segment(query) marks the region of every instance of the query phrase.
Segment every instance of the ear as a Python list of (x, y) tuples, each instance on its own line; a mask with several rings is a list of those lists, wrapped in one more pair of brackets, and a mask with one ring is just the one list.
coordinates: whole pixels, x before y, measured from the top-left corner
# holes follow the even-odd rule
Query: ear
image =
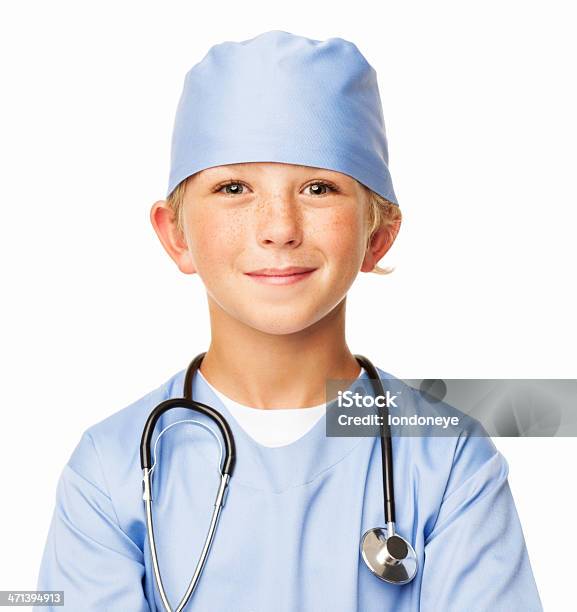
[(360, 271), (367, 272), (371, 272), (381, 259), (391, 247), (395, 240), (400, 229), (401, 220), (397, 220), (384, 226), (382, 226), (375, 231), (368, 246)]
[(191, 254), (183, 234), (177, 227), (177, 223), (172, 210), (165, 200), (159, 200), (153, 204), (150, 214), (150, 220), (155, 231), (161, 243), (165, 250), (171, 258), (177, 265), (180, 271), (186, 274), (194, 274), (196, 270)]

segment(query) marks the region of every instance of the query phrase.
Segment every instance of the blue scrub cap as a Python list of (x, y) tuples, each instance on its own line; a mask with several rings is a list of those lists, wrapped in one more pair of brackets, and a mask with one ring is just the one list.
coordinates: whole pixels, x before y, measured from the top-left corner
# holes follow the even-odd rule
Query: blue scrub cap
[(393, 203), (398, 204), (388, 167), (387, 141), (376, 72), (353, 43), (341, 38), (330, 38), (324, 41), (315, 40), (274, 29), (242, 42), (225, 42), (212, 46), (203, 59), (187, 72), (177, 108), (171, 147), (171, 164), (167, 197), (179, 183), (196, 172), (214, 166), (250, 162), (281, 162), (329, 169), (349, 175)]

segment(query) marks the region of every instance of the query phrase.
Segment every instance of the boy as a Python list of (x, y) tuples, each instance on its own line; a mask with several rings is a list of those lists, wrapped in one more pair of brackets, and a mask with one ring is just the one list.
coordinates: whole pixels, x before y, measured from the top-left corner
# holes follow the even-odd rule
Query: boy
[[(391, 585), (373, 576), (361, 559), (358, 540), (367, 529), (384, 523), (379, 438), (326, 437), (323, 393), (327, 379), (367, 378), (345, 341), (345, 296), (359, 271), (372, 272), (393, 243), (400, 226), (400, 214), (388, 167), (387, 144), (375, 72), (353, 44), (335, 37), (322, 42), (274, 30), (243, 42), (217, 44), (187, 75), (175, 122), (168, 197), (154, 204), (150, 218), (163, 247), (184, 274), (199, 274), (207, 290), (212, 340), (193, 383), (193, 398), (216, 409), (227, 419), (236, 440), (237, 463), (220, 524), (204, 572), (186, 609), (242, 612), (464, 610), (542, 610), (507, 480), (507, 463), (484, 436), (400, 437), (393, 440), (397, 526), (418, 552), (419, 572), (409, 585)], [(183, 370), (155, 390), (86, 431), (60, 478), (56, 507), (41, 568), (39, 588), (64, 590), (65, 608), (72, 610), (162, 610), (146, 536), (138, 450), (143, 425), (152, 408), (167, 398), (183, 396)], [(186, 414), (177, 412), (162, 417), (156, 431), (165, 433), (157, 450), (154, 477), (155, 527), (160, 567), (169, 601), (175, 606), (185, 590), (203, 544), (218, 483), (218, 455), (212, 438), (202, 428), (176, 422)], [(393, 377), (379, 369), (382, 379)]]

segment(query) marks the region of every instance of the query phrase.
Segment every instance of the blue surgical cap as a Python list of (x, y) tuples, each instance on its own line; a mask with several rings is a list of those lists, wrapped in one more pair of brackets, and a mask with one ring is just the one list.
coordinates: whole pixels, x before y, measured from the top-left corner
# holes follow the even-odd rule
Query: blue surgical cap
[(177, 108), (172, 139), (170, 172), (167, 196), (184, 179), (201, 170), (215, 166), (249, 162), (278, 162), (323, 168), (347, 174), (393, 203), (398, 204), (388, 167), (387, 141), (376, 72), (353, 43), (341, 38), (330, 38), (324, 41), (315, 40), (274, 29), (242, 42), (224, 42), (211, 47), (205, 57), (187, 72)]

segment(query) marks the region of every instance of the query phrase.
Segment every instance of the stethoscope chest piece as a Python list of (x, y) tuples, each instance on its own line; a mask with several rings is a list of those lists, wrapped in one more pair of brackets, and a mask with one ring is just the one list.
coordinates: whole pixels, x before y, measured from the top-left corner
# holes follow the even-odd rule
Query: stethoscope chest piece
[(417, 570), (417, 561), (416, 554), (412, 546), (402, 537), (394, 533), (394, 530), (377, 527), (369, 530), (364, 533), (361, 543), (361, 553), (364, 561), (372, 573), (385, 582), (402, 585), (408, 583), (415, 577)]

